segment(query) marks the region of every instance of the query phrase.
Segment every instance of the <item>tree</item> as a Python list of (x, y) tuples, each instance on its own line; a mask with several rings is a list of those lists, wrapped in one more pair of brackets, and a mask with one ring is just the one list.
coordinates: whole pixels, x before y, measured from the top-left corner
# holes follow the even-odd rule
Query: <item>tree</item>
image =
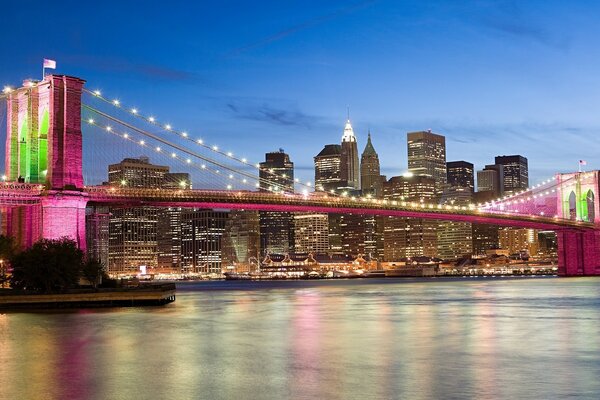
[(0, 235), (0, 287), (4, 287), (5, 283), (8, 282), (7, 272), (10, 266), (10, 261), (15, 253), (15, 246), (14, 239), (11, 237)]
[(99, 261), (95, 259), (91, 258), (84, 263), (82, 267), (81, 274), (95, 289), (97, 288), (101, 278), (106, 275), (104, 265)]
[(49, 293), (62, 291), (77, 284), (83, 264), (83, 253), (72, 239), (65, 238), (59, 239), (43, 239), (35, 243), (31, 248), (19, 253), (12, 258), (13, 273), (11, 279), (11, 286), (16, 289), (34, 290)]

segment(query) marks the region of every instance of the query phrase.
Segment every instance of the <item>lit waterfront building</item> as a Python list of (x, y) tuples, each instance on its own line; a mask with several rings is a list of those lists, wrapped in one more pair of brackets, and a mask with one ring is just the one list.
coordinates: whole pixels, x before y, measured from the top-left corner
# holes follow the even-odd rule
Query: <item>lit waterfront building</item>
[[(260, 247), (262, 252), (266, 254), (271, 253), (286, 253), (293, 247), (293, 217), (292, 213), (286, 212), (262, 211), (259, 214), (260, 236)], [(276, 152), (265, 153), (265, 161), (259, 164), (259, 179), (260, 177), (259, 190), (262, 192), (282, 192), (294, 193), (294, 165), (289, 156), (281, 149)]]
[[(487, 165), (484, 170), (486, 175), (489, 179), (485, 183), (481, 178), (482, 171), (477, 172), (478, 179), (477, 183), (478, 191), (474, 193), (473, 199), (473, 203), (478, 204), (482, 204), (497, 199), (500, 195), (501, 185), (497, 184), (501, 181), (501, 176), (502, 166), (491, 165)], [(499, 249), (499, 225), (472, 223), (473, 255), (480, 256), (485, 255), (488, 250)]]
[[(140, 272), (140, 267), (153, 268), (157, 267), (157, 233), (158, 207), (110, 207), (109, 234), (109, 254), (108, 269), (109, 273), (126, 274), (136, 274)], [(117, 186), (143, 188), (158, 188), (162, 186), (166, 176), (169, 172), (169, 167), (151, 164), (148, 157), (128, 158), (117, 164), (108, 165), (108, 183)]]
[[(402, 258), (420, 256), (435, 257), (437, 253), (437, 236), (436, 231), (437, 221), (419, 218), (385, 217), (383, 230), (384, 256), (384, 261), (397, 261)], [(384, 186), (384, 198), (390, 200), (414, 202), (433, 202), (436, 197), (436, 183), (434, 178), (425, 176), (415, 176), (410, 174), (390, 178)]]
[[(528, 172), (528, 159), (520, 155), (510, 155), (508, 156), (499, 156), (495, 157), (495, 165), (502, 165), (503, 195), (510, 195), (521, 191), (527, 189), (529, 185)], [(526, 251), (530, 254), (537, 254), (537, 233), (533, 234), (530, 229), (514, 229), (502, 228), (499, 233), (500, 247), (508, 249), (512, 254), (518, 251), (512, 251), (522, 245), (522, 251)]]
[(328, 191), (337, 191), (341, 188), (347, 187), (348, 185), (347, 181), (342, 181), (341, 175), (342, 149), (341, 145), (333, 144), (328, 144), (314, 157), (315, 175), (315, 187), (317, 190)]
[(327, 253), (329, 249), (329, 228), (328, 215), (321, 213), (295, 213), (294, 217), (295, 237), (295, 253)]
[[(182, 214), (185, 209), (178, 207), (167, 207), (158, 209), (157, 218), (157, 267), (164, 272), (181, 272), (181, 232)], [(189, 173), (169, 173), (165, 175), (165, 180), (161, 187), (168, 189), (192, 189), (191, 181)]]
[(359, 163), (357, 141), (355, 136), (349, 118), (345, 125), (345, 126), (341, 144), (341, 161), (340, 168), (341, 166), (340, 174), (341, 180), (346, 182), (349, 189), (360, 189), (360, 180)]
[[(460, 258), (464, 256), (471, 256), (473, 244), (472, 237), (472, 224), (467, 222), (447, 221), (440, 220), (437, 230), (437, 235), (438, 257), (449, 260)], [(465, 161), (455, 161), (447, 163), (447, 186), (442, 195), (440, 204), (451, 205), (468, 206), (473, 201), (474, 178), (474, 171), (473, 164)]]
[(383, 184), (385, 180), (385, 176), (381, 176), (380, 169), (380, 163), (377, 152), (375, 150), (372, 144), (371, 137), (371, 133), (369, 132), (366, 146), (361, 156), (360, 173), (361, 171), (361, 190), (363, 195), (370, 194), (376, 197), (383, 197)]
[(408, 170), (415, 175), (433, 178), (435, 182), (435, 192), (439, 197), (446, 185), (447, 180), (446, 153), (445, 137), (434, 133), (430, 130), (407, 133), (408, 162)]
[(340, 219), (341, 245), (341, 254), (355, 258), (361, 255), (367, 260), (378, 259), (383, 256), (383, 217), (360, 214), (343, 214)]
[(529, 185), (528, 172), (528, 159), (520, 155), (511, 155), (509, 156), (499, 156), (495, 157), (495, 165), (502, 165), (503, 171), (503, 194), (508, 195), (527, 189)]
[(525, 253), (529, 255), (537, 255), (539, 247), (538, 235), (538, 231), (534, 229), (524, 229), (502, 228), (499, 232), (499, 240), (500, 248), (503, 249), (508, 250), (509, 254), (514, 254)]
[[(109, 244), (108, 269), (110, 273), (138, 274), (142, 266), (146, 267), (147, 271), (158, 267), (158, 228), (159, 214), (165, 214), (162, 208), (155, 207), (111, 207), (109, 222)], [(169, 166), (164, 166), (151, 164), (148, 157), (143, 156), (139, 158), (127, 158), (117, 164), (108, 165), (108, 184), (116, 186), (142, 188), (191, 188), (189, 175), (184, 173), (169, 173)], [(170, 241), (170, 245), (177, 247), (178, 237), (169, 239), (167, 235), (177, 235), (178, 227), (177, 215), (178, 209), (171, 209), (166, 211), (166, 233), (165, 240)], [(176, 251), (171, 248), (167, 253), (169, 269), (178, 262)]]
[[(437, 230), (437, 235), (438, 257), (447, 260), (457, 259), (465, 256), (469, 256), (473, 253), (472, 224), (468, 222), (448, 221), (440, 220)], [(444, 190), (440, 204), (449, 205), (468, 206), (472, 201), (473, 194), (472, 189), (466, 181), (467, 186), (450, 186)]]
[(182, 273), (216, 274), (221, 274), (222, 270), (222, 240), (228, 215), (228, 211), (210, 210), (203, 209), (193, 210), (188, 209), (182, 213), (181, 236), (181, 269)]
[(550, 257), (554, 258), (557, 257), (557, 251), (558, 245), (556, 232), (552, 231), (538, 231), (538, 242), (539, 244), (538, 255), (542, 257)]
[(87, 254), (89, 258), (99, 261), (106, 267), (109, 265), (109, 234), (110, 212), (108, 207), (103, 206), (86, 207), (86, 232)]
[(259, 214), (257, 211), (245, 210), (231, 210), (227, 219), (222, 240), (222, 265), (223, 269), (232, 270), (239, 272), (251, 272), (257, 269), (260, 258), (260, 237)]

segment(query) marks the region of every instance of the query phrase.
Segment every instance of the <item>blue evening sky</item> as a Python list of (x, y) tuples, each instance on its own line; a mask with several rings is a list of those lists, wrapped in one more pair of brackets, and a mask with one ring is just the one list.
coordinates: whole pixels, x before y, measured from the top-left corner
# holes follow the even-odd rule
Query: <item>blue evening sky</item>
[[(579, 159), (588, 160), (588, 169), (600, 168), (600, 45), (600, 4), (593, 1), (398, 1), (394, 0), (352, 1), (127, 1), (17, 1), (3, 2), (0, 26), (3, 47), (0, 59), (0, 84), (18, 84), (23, 78), (40, 76), (42, 57), (56, 59), (59, 73), (79, 76), (87, 80), (87, 87), (128, 104), (258, 163), (266, 153), (283, 147), (297, 165), (296, 175), (306, 180), (313, 180), (313, 158), (326, 143), (340, 142), (348, 106), (361, 153), (369, 128), (384, 171), (389, 177), (406, 171), (406, 131), (430, 129), (446, 136), (448, 160), (468, 160), (479, 169), (501, 154), (522, 154), (528, 158), (533, 181), (544, 179), (557, 171), (575, 171)], [(99, 171), (94, 177), (105, 175), (105, 166), (95, 164)]]

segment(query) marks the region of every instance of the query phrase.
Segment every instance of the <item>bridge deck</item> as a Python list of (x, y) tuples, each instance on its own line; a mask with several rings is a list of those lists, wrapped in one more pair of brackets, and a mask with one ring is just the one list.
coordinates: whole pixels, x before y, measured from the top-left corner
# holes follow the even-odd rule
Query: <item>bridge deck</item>
[(346, 197), (334, 197), (320, 194), (302, 195), (267, 193), (243, 191), (192, 190), (125, 188), (103, 187), (87, 187), (83, 190), (89, 197), (89, 201), (98, 204), (117, 204), (123, 206), (138, 206), (145, 205), (208, 208), (247, 209), (269, 211), (346, 213), (357, 213), (389, 216), (440, 219), (467, 222), (496, 224), (500, 225), (554, 230), (561, 229), (589, 230), (595, 228), (594, 224), (590, 223), (536, 215), (518, 215), (506, 213), (484, 211), (474, 207), (442, 205), (400, 201)]

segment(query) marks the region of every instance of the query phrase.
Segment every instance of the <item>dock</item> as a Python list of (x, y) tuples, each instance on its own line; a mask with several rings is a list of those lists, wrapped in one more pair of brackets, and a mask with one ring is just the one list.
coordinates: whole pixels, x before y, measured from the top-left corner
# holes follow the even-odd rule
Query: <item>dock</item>
[(148, 306), (161, 306), (175, 301), (176, 293), (176, 284), (169, 283), (167, 284), (145, 285), (131, 288), (99, 289), (95, 291), (91, 289), (74, 289), (65, 293), (45, 294), (28, 293), (9, 289), (0, 291), (0, 310), (15, 309), (46, 309), (69, 308), (80, 308)]

